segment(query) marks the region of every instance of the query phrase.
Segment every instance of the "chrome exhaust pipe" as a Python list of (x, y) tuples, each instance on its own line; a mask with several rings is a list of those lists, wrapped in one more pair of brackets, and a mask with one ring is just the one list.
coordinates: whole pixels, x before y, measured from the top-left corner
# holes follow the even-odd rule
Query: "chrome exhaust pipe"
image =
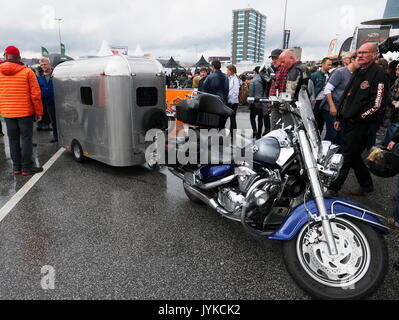
[[(204, 184), (200, 182), (199, 183), (195, 183), (193, 186), (197, 187), (202, 190), (208, 190), (213, 189), (215, 188), (231, 182), (236, 178), (236, 175), (232, 175), (217, 181), (206, 184)], [(185, 174), (184, 173), (173, 168), (169, 168), (169, 171), (178, 178), (186, 182)]]
[(175, 169), (171, 168), (168, 168), (170, 172), (178, 178), (184, 181), (185, 180), (184, 175), (184, 174), (180, 172)]
[(198, 184), (198, 187), (203, 190), (209, 190), (229, 183), (233, 181), (236, 177), (236, 175), (232, 175), (220, 180), (206, 184)]
[(220, 214), (226, 218), (240, 223), (241, 219), (236, 217), (232, 216), (232, 214), (226, 210), (221, 206), (218, 203), (215, 199), (209, 197), (196, 188), (190, 186), (185, 183), (184, 182), (184, 186), (185, 190), (195, 197), (200, 200)]

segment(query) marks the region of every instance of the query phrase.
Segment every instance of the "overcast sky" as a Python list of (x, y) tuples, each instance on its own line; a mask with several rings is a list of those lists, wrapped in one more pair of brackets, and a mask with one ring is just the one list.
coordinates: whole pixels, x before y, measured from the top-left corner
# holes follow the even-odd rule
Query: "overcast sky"
[[(16, 4), (10, 1), (1, 4), (2, 17), (0, 21), (0, 50), (11, 44), (20, 48), (23, 56), (27, 57), (40, 56), (42, 45), (52, 52), (59, 52), (58, 22), (54, 21), (54, 16), (62, 18), (61, 27), (62, 42), (66, 45), (67, 54), (73, 57), (96, 54), (101, 46), (102, 40), (106, 40), (112, 45), (125, 45), (129, 47), (129, 53), (133, 54), (138, 44), (144, 52), (151, 52), (156, 58), (162, 56), (174, 56), (181, 61), (192, 62), (199, 59), (202, 53), (205, 57), (212, 56), (231, 56), (232, 10), (251, 7), (259, 11), (267, 16), (266, 44), (266, 58), (272, 49), (282, 47), (282, 38), (284, 7), (285, 0), (201, 0), (197, 1), (171, 0), (167, 1), (155, 0), (87, 0), (83, 1), (21, 0)], [(323, 58), (327, 53), (330, 40), (338, 37), (340, 44), (348, 37), (352, 36), (355, 27), (363, 21), (383, 17), (386, 0), (337, 0), (333, 1), (321, 0), (288, 0), (287, 27), (292, 32), (290, 46), (301, 46), (303, 50), (303, 60), (317, 60)]]

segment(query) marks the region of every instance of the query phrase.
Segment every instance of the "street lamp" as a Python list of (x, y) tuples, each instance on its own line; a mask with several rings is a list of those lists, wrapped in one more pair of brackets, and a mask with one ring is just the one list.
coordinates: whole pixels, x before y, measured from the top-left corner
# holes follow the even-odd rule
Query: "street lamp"
[(286, 24), (287, 14), (287, 10), (288, 0), (286, 0), (285, 3), (285, 9), (284, 18), (283, 35), (283, 49), (286, 49), (286, 36), (287, 38), (286, 29)]
[[(61, 33), (61, 29), (60, 25), (62, 20), (64, 19), (61, 18), (55, 18), (54, 20), (58, 21), (59, 31), (59, 35), (60, 47), (60, 51), (62, 46)], [(61, 53), (62, 55), (62, 52)]]

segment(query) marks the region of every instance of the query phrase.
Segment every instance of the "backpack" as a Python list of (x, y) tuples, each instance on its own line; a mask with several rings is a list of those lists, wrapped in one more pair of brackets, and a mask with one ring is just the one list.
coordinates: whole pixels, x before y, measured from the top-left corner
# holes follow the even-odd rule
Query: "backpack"
[(249, 88), (246, 82), (245, 81), (240, 85), (239, 92), (239, 102), (241, 105), (245, 105), (247, 104), (247, 100), (249, 93)]

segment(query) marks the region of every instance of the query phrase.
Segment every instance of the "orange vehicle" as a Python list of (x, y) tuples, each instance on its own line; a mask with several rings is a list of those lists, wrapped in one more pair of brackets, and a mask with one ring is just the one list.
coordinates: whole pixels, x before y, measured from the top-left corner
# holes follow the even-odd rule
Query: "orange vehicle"
[[(189, 100), (194, 93), (194, 89), (175, 89), (167, 88), (166, 91), (166, 107), (170, 117), (175, 116), (176, 110), (176, 105), (183, 100)], [(180, 124), (181, 122), (176, 121)]]
[[(195, 95), (195, 89), (175, 89), (167, 88), (166, 91), (166, 108), (167, 113), (170, 118), (175, 118), (176, 110), (176, 105), (182, 101), (183, 100), (187, 100), (191, 99), (192, 96)], [(184, 129), (184, 124), (176, 119), (176, 124), (175, 129), (174, 131), (170, 133), (170, 135), (175, 136), (177, 136), (179, 131), (183, 129)]]

